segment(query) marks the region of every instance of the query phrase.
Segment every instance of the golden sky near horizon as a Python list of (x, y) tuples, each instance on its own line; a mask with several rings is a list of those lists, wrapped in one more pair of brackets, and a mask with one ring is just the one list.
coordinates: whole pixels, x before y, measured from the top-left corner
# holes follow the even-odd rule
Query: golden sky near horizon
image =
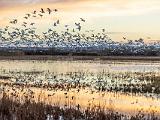
[(60, 19), (61, 23), (66, 24), (72, 24), (76, 21), (81, 17), (86, 19), (86, 23), (82, 24), (84, 29), (93, 29), (100, 30), (105, 27), (109, 33), (110, 37), (117, 40), (122, 40), (123, 35), (129, 39), (137, 39), (141, 37), (145, 39), (149, 37), (153, 40), (160, 40), (160, 22), (159, 24), (160, 18), (160, 0), (0, 0), (0, 26), (2, 27), (8, 25), (9, 21), (17, 17), (19, 21), (24, 21), (23, 16), (24, 17), (26, 13), (30, 13), (34, 10), (40, 10), (40, 8), (52, 8), (52, 9), (56, 8), (60, 11), (54, 15), (50, 17), (46, 15), (42, 20), (36, 19), (33, 20), (36, 21), (41, 25), (41, 30), (47, 28), (50, 26), (49, 21), (52, 22), (56, 18)]

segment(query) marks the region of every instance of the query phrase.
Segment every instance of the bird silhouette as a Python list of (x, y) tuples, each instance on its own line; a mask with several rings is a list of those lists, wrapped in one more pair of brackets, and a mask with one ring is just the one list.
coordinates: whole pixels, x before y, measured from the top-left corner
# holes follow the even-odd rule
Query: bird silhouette
[(50, 8), (47, 8), (48, 13), (51, 14), (51, 12), (52, 12)]
[(82, 18), (79, 19), (83, 22), (84, 22), (86, 21)]
[(55, 9), (53, 10), (56, 12), (59, 10)]
[(60, 22), (61, 21), (57, 20), (57, 24), (60, 24)]
[(65, 27), (68, 27), (70, 25), (65, 25)]
[(32, 14), (36, 14), (36, 10), (35, 12), (34, 10)]
[(75, 23), (76, 26), (80, 26), (80, 23)]
[(77, 28), (80, 32), (81, 30), (81, 26), (78, 26)]
[(37, 14), (41, 17), (44, 15), (41, 14)]
[(48, 33), (52, 32), (53, 30), (52, 29), (48, 29)]
[(9, 26), (7, 26), (3, 29), (6, 31), (8, 31)]
[(105, 32), (105, 29), (102, 29), (102, 32)]
[(16, 24), (18, 20), (17, 19), (12, 19), (14, 20), (9, 22), (12, 24)]
[(36, 23), (32, 23), (29, 25), (33, 25), (32, 26)]
[(56, 22), (55, 24), (54, 22), (54, 26), (57, 26)]
[(22, 26), (27, 27), (25, 24), (22, 24)]
[(28, 16), (26, 17), (30, 17), (32, 15), (30, 14), (25, 14)]
[(42, 13), (46, 13), (45, 12), (43, 8), (42, 7), (40, 12)]
[(23, 22), (23, 24), (28, 24), (25, 22)]
[(27, 19), (29, 18), (25, 16), (24, 18)]
[(80, 23), (75, 23), (75, 25), (76, 25), (78, 30), (81, 31), (81, 27)]
[(124, 40), (126, 40), (126, 37), (123, 37)]

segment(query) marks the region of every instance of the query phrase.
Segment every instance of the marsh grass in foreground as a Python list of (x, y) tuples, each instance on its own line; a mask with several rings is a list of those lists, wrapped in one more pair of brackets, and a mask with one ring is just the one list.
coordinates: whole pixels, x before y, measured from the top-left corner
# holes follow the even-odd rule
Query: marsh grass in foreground
[(4, 93), (2, 98), (0, 101), (0, 120), (159, 120), (159, 118), (155, 117), (154, 113), (153, 113), (146, 115), (145, 115), (141, 112), (134, 116), (129, 116), (121, 114), (117, 112), (115, 112), (111, 109), (109, 109), (106, 111), (102, 110), (104, 109), (99, 107), (93, 108), (88, 108), (84, 110), (81, 110), (79, 107), (75, 108), (68, 107), (64, 108), (64, 107), (48, 105), (41, 103), (37, 103), (33, 101), (32, 101), (28, 98), (27, 97), (24, 103), (20, 103), (19, 101), (10, 100), (6, 93)]

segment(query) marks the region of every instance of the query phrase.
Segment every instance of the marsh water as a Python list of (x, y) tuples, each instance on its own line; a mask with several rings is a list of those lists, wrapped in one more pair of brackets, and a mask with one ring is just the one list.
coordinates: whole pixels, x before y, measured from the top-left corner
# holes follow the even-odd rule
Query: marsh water
[[(12, 86), (6, 86), (2, 84), (6, 83), (33, 85), (28, 89), (33, 90), (38, 102), (39, 99), (37, 95), (41, 94), (41, 101), (50, 104), (57, 105), (66, 106), (66, 104), (73, 107), (79, 105), (83, 108), (90, 106), (94, 107), (101, 106), (107, 109), (111, 108), (118, 112), (133, 113), (133, 114), (139, 111), (160, 113), (160, 94), (155, 90), (156, 88), (152, 84), (153, 80), (152, 77), (156, 77), (160, 75), (160, 62), (156, 61), (117, 61), (105, 61), (97, 60), (93, 61), (85, 60), (69, 61), (65, 60), (61, 61), (45, 60), (1, 60), (0, 63), (1, 89), (4, 88), (9, 92), (7, 93), (13, 92)], [(142, 85), (152, 85), (151, 90), (150, 89), (146, 90), (143, 89)], [(52, 89), (48, 89), (45, 87), (40, 87), (45, 85), (46, 86), (58, 86), (58, 88)], [(69, 90), (63, 86), (68, 84), (71, 86)], [(23, 98), (20, 92), (16, 92), (19, 93), (19, 98)]]
[(104, 70), (112, 72), (114, 71), (117, 72), (123, 71), (128, 72), (159, 72), (160, 70), (160, 61), (119, 61), (118, 60), (112, 61), (104, 61), (98, 60), (94, 61), (90, 60), (86, 60), (82, 61), (83, 60), (73, 61), (60, 61), (44, 60), (38, 61), (40, 60), (1, 60), (0, 63), (0, 68), (1, 70), (14, 71), (30, 71), (28, 72), (35, 71), (39, 71), (43, 72), (44, 71), (48, 71), (56, 73), (76, 72), (81, 71), (85, 71), (92, 72), (96, 73), (104, 71)]

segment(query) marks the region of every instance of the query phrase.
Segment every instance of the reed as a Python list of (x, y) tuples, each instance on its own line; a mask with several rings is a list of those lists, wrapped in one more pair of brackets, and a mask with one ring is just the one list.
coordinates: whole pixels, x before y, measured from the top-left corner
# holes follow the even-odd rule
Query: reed
[(40, 102), (36, 102), (30, 99), (31, 98), (26, 98), (24, 103), (21, 103), (17, 101), (11, 100), (7, 94), (3, 92), (3, 96), (0, 101), (0, 119), (3, 120), (158, 120), (160, 119), (153, 114), (155, 113), (153, 113), (149, 115), (145, 115), (141, 112), (134, 116), (129, 116), (113, 111), (115, 110), (108, 109), (107, 111), (102, 108), (104, 107), (86, 108), (85, 110), (77, 109), (79, 108), (66, 107), (66, 108), (58, 106), (45, 104)]

